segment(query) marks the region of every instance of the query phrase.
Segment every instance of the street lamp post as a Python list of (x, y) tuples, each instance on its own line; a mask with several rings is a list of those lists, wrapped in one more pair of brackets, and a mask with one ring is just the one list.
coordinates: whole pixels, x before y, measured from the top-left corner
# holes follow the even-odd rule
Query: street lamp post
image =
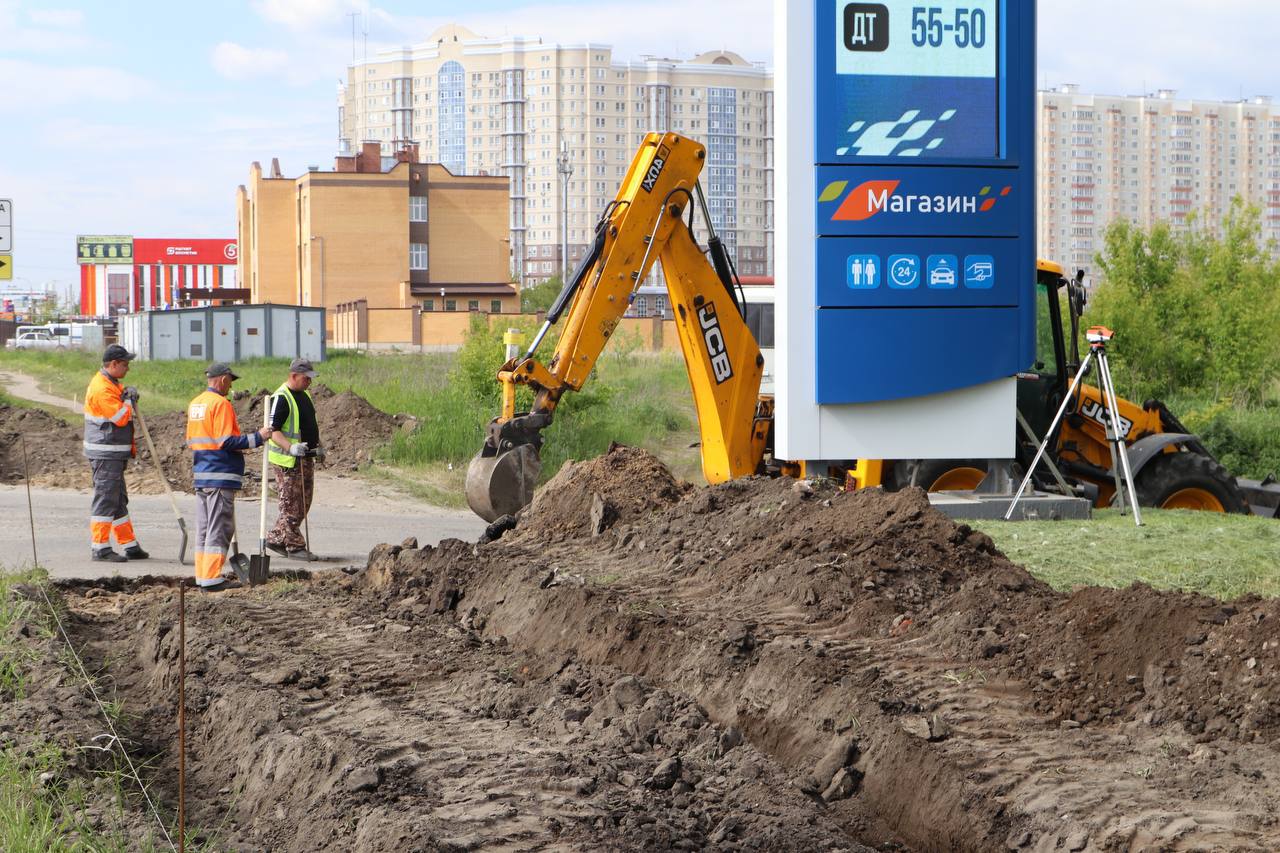
[(562, 196), (562, 283), (567, 282), (569, 277), (568, 258), (568, 213), (569, 180), (573, 173), (573, 167), (571, 162), (566, 140), (562, 139), (561, 144), (561, 151), (558, 158), (558, 171), (563, 180)]

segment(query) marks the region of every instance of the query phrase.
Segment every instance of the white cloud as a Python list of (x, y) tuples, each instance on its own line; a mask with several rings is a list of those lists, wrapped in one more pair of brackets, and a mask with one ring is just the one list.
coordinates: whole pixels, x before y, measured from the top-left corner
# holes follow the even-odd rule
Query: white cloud
[(31, 20), (35, 25), (59, 28), (75, 28), (81, 26), (84, 21), (84, 15), (82, 11), (69, 9), (33, 9), (28, 13)]
[(627, 61), (645, 54), (687, 59), (705, 51), (725, 49), (741, 54), (748, 61), (773, 62), (773, 0), (742, 0), (733, 3), (693, 2), (686, 0), (650, 0), (638, 14), (635, 4), (606, 0), (589, 4), (558, 3), (532, 4), (499, 12), (457, 13), (447, 16), (398, 16), (374, 7), (371, 13), (370, 39), (408, 44), (423, 42), (434, 29), (448, 23), (457, 23), (489, 39), (512, 35), (539, 37), (548, 42), (605, 44), (614, 47), (614, 60)]
[(331, 28), (336, 24), (345, 24), (344, 15), (351, 11), (358, 11), (362, 4), (349, 0), (254, 0), (253, 4), (254, 11), (265, 20), (283, 25), (291, 29), (304, 30)]
[(20, 85), (9, 88), (5, 101), (7, 107), (14, 110), (32, 108), (44, 113), (51, 106), (70, 104), (95, 105), (105, 102), (118, 103), (129, 102), (155, 94), (154, 86), (149, 80), (121, 69), (107, 66), (62, 66), (17, 59), (0, 59), (0, 80), (39, 81), (39, 85)]
[(1038, 86), (1077, 82), (1085, 92), (1104, 94), (1139, 94), (1169, 87), (1188, 97), (1227, 100), (1254, 94), (1276, 93), (1276, 75), (1268, 59), (1273, 52), (1273, 35), (1280, 23), (1280, 6), (1272, 0), (1241, 0), (1205, 5), (1199, 0), (1172, 0), (1116, 3), (1112, 0), (1059, 0), (1039, 3)]
[(262, 48), (250, 48), (231, 42), (224, 41), (216, 45), (212, 52), (212, 64), (217, 73), (230, 80), (242, 81), (257, 77), (276, 74), (288, 68), (289, 58), (285, 52)]

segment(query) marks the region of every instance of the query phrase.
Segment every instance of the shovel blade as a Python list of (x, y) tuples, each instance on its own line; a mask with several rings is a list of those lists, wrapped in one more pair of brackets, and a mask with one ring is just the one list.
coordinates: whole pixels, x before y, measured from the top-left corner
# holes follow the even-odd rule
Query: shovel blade
[(231, 556), (230, 562), (237, 578), (242, 583), (249, 583), (251, 576), (251, 561), (250, 557), (242, 553), (237, 552)]
[(270, 576), (270, 556), (262, 554), (248, 556), (248, 582), (250, 586), (256, 586), (267, 582)]

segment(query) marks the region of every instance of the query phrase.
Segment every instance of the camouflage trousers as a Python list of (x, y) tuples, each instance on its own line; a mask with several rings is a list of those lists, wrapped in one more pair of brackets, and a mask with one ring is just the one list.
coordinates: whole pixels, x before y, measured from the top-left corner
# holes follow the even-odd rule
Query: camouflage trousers
[(278, 516), (274, 526), (267, 534), (267, 544), (281, 546), (291, 551), (308, 547), (301, 528), (310, 508), (314, 494), (314, 459), (305, 457), (296, 460), (293, 468), (286, 468), (273, 465), (278, 496)]

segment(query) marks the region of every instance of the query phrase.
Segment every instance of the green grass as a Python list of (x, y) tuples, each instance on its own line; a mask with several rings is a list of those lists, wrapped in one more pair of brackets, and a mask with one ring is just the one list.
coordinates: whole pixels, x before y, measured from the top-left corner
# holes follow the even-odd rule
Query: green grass
[[(375, 355), (335, 350), (318, 368), (321, 382), (336, 391), (353, 390), (382, 411), (414, 415), (420, 427), (411, 433), (397, 435), (377, 456), (378, 464), (368, 473), (432, 503), (457, 507), (464, 505), (462, 487), (467, 463), (480, 448), (487, 423), (499, 413), (496, 373), (501, 357), (477, 346), (469, 372), (460, 369), (459, 353)], [(603, 453), (613, 441), (654, 450), (672, 467), (677, 476), (700, 479), (698, 451), (687, 446), (697, 439), (694, 410), (682, 358), (675, 354), (645, 354), (622, 342), (601, 356), (594, 375), (582, 392), (567, 394), (557, 410), (555, 423), (544, 433), (543, 478), (550, 478), (567, 459), (584, 459)], [(203, 362), (135, 362), (125, 382), (141, 389), (143, 412), (180, 411), (203, 387)], [(94, 353), (68, 352), (13, 352), (5, 365), (36, 377), (44, 390), (63, 396), (82, 395), (97, 364)], [(263, 359), (237, 363), (237, 389), (276, 388), (287, 373), (287, 359)], [(549, 358), (553, 342), (549, 340), (541, 354)]]
[(1139, 581), (1160, 589), (1174, 589), (1198, 592), (1229, 600), (1248, 593), (1271, 597), (1280, 595), (1280, 523), (1271, 519), (1180, 510), (1142, 509), (1143, 528), (1136, 528), (1131, 517), (1112, 510), (1096, 511), (1093, 521), (971, 522), (971, 526), (988, 534), (1008, 557), (1057, 589), (1068, 590), (1079, 585), (1122, 587)]

